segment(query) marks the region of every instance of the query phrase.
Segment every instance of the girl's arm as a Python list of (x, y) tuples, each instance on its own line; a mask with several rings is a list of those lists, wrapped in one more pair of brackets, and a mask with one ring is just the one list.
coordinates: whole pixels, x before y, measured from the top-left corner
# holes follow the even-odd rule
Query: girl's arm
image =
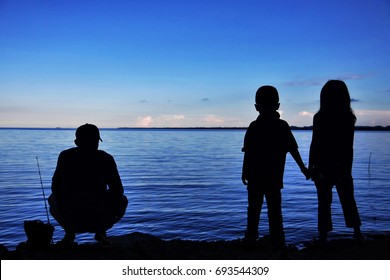
[(298, 165), (300, 168), (301, 172), (305, 175), (306, 179), (310, 179), (309, 171), (304, 164), (300, 154), (298, 150), (299, 149), (294, 149), (290, 151), (290, 153), (295, 161)]

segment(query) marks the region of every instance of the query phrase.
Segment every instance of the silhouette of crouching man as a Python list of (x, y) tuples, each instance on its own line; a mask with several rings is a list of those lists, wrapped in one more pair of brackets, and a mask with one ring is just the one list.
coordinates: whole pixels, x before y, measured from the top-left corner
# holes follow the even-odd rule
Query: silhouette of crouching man
[(112, 227), (122, 218), (125, 213), (128, 203), (114, 158), (110, 154), (98, 149), (101, 140), (99, 129), (94, 125), (90, 124), (86, 124), (79, 127), (76, 131), (76, 138), (75, 143), (77, 147), (71, 148), (61, 152), (58, 159), (57, 166), (52, 179), (52, 193), (49, 198), (50, 211), (52, 215), (65, 230), (65, 236), (60, 242), (64, 244), (72, 244), (77, 234), (87, 232), (95, 233), (95, 240), (104, 245), (110, 245), (111, 241), (107, 238), (106, 231)]

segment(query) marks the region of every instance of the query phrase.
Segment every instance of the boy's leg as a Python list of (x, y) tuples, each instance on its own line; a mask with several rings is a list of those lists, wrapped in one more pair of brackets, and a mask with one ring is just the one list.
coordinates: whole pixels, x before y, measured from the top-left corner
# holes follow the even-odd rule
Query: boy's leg
[(245, 234), (245, 239), (248, 241), (256, 241), (259, 236), (258, 228), (259, 224), (260, 214), (262, 206), (264, 194), (259, 188), (255, 188), (253, 185), (249, 185), (248, 188), (248, 197), (247, 220), (247, 228)]
[(282, 249), (285, 247), (285, 236), (283, 226), (283, 221), (281, 203), (282, 202), (281, 195), (281, 189), (276, 189), (272, 190), (266, 192), (266, 198), (268, 213), (269, 224), (270, 236), (273, 244), (275, 248)]

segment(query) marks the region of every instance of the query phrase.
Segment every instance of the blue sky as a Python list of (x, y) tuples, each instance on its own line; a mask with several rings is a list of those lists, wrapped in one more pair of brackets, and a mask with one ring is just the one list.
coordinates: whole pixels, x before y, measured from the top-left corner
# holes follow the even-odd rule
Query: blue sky
[(67, 1), (47, 0), (0, 0), (0, 127), (75, 127), (86, 122), (94, 123), (100, 127), (245, 126), (257, 116), (254, 106), (254, 95), (258, 87), (265, 84), (272, 84), (279, 90), (282, 117), (292, 125), (312, 125), (312, 115), (318, 110), (320, 89), (328, 79), (342, 79), (347, 83), (353, 100), (352, 105), (358, 117), (358, 125), (390, 125), (390, 0), (267, 1), (251, 0), (189, 0)]

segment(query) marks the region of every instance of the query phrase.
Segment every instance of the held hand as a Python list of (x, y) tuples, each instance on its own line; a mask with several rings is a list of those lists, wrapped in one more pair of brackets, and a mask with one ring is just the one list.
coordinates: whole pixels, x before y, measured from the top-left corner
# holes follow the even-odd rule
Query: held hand
[(247, 176), (242, 175), (242, 178), (241, 178), (244, 185), (248, 185), (248, 181), (246, 177)]
[(309, 168), (309, 172), (311, 180), (314, 181), (323, 180), (323, 174), (320, 173), (316, 170), (311, 168), (310, 170)]
[(307, 181), (308, 180), (312, 178), (311, 173), (309, 170), (309, 168), (308, 170), (305, 166), (301, 168), (301, 172), (305, 175)]

